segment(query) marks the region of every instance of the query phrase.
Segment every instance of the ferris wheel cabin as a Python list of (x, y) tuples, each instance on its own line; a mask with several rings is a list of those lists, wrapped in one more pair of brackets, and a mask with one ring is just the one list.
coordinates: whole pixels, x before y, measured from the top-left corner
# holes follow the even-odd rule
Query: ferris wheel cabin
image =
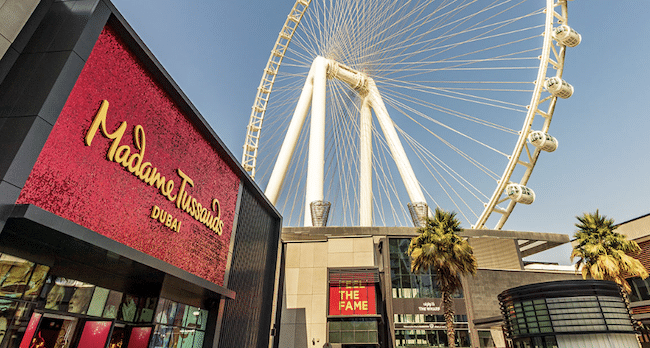
[(572, 96), (574, 90), (573, 86), (568, 83), (564, 80), (556, 76), (546, 79), (544, 83), (544, 88), (555, 97), (566, 99)]
[(557, 139), (544, 132), (540, 131), (532, 131), (528, 136), (528, 141), (536, 147), (543, 151), (552, 152), (556, 150), (558, 146), (558, 142)]
[(564, 45), (570, 47), (575, 47), (580, 44), (581, 40), (581, 35), (567, 25), (560, 25), (553, 30), (552, 36), (559, 44)]
[(534, 202), (535, 198), (535, 194), (533, 190), (523, 185), (515, 183), (510, 183), (512, 184), (507, 185), (505, 190), (508, 197), (512, 200), (518, 203), (525, 204), (530, 204)]

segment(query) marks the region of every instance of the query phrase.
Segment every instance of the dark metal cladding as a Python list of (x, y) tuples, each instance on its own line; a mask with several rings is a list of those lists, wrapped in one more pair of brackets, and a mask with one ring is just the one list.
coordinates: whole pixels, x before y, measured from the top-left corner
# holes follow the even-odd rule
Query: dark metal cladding
[(218, 347), (253, 347), (264, 348), (268, 347), (268, 337), (270, 332), (272, 309), (270, 305), (273, 301), (275, 268), (280, 236), (281, 221), (259, 201), (250, 190), (244, 188), (242, 194), (240, 212), (238, 219), (232, 261), (228, 281), (228, 288), (238, 293), (235, 300), (226, 301), (224, 312), (224, 321), (221, 327)]
[(618, 285), (612, 281), (590, 280), (569, 280), (525, 285), (503, 291), (498, 297), (505, 325), (504, 329), (507, 337), (514, 340), (531, 337), (584, 334), (613, 333), (634, 334), (634, 328), (628, 305)]

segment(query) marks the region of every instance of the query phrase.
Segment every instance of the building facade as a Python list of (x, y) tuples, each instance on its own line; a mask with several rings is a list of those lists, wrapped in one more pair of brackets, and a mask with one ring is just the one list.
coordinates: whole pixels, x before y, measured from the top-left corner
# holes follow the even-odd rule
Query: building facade
[[(642, 279), (637, 277), (627, 279), (632, 289), (629, 298), (633, 318), (639, 322), (641, 333), (640, 340), (643, 347), (650, 347), (650, 279)], [(617, 226), (616, 232), (623, 234), (629, 239), (637, 242), (641, 249), (640, 253), (632, 256), (638, 259), (647, 270), (650, 270), (650, 213), (619, 224)]]
[[(444, 347), (448, 345), (439, 289), (433, 272), (414, 274), (410, 272), (410, 260), (406, 252), (411, 239), (418, 232), (415, 228), (341, 227), (284, 228), (282, 233), (283, 251), (281, 312), (279, 336), (275, 347), (323, 347), (329, 344), (334, 347)], [(456, 340), (457, 347), (505, 347), (506, 343), (503, 335), (501, 310), (496, 296), (508, 288), (537, 282), (580, 278), (573, 272), (525, 270), (521, 258), (560, 244), (568, 242), (568, 236), (540, 233), (482, 230), (466, 230), (461, 233), (469, 239), (478, 261), (479, 270), (476, 276), (462, 279), (463, 290), (454, 295)]]
[(9, 0), (0, 3), (0, 347), (24, 348), (125, 347), (130, 348), (267, 347), (274, 327), (277, 272), (281, 217), (239, 165), (214, 132), (111, 3), (106, 0), (55, 1)]
[(570, 280), (531, 284), (506, 290), (498, 296), (505, 322), (505, 331), (513, 343), (513, 348), (530, 348), (534, 347), (549, 348), (573, 348), (582, 347), (625, 348), (638, 347), (639, 344), (629, 309), (618, 285), (612, 281), (590, 280)]

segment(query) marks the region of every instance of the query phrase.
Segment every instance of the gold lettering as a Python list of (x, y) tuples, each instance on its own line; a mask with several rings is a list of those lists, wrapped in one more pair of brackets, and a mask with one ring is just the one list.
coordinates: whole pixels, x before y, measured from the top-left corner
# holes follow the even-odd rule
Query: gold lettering
[[(182, 210), (214, 232), (221, 236), (224, 223), (221, 219), (221, 208), (218, 199), (212, 199), (211, 212), (206, 204), (205, 207), (187, 192), (188, 185), (194, 188), (194, 181), (178, 167), (177, 172), (182, 180), (177, 193), (173, 194), (175, 184), (174, 180), (165, 178), (151, 162), (143, 162), (146, 149), (146, 138), (144, 128), (140, 125), (135, 126), (133, 132), (133, 149), (128, 145), (119, 145), (126, 130), (127, 124), (124, 120), (113, 133), (108, 133), (106, 121), (109, 104), (108, 100), (103, 100), (88, 130), (84, 140), (86, 146), (91, 146), (94, 137), (101, 128), (101, 134), (106, 138), (112, 140), (106, 156), (109, 161), (118, 163), (144, 183), (157, 188), (160, 194), (175, 203), (176, 207)], [(169, 213), (157, 206), (153, 206), (150, 216), (153, 220), (157, 220), (176, 232), (180, 232), (181, 222)]]
[(181, 198), (186, 192), (185, 193), (185, 188), (186, 184), (189, 184), (192, 188), (194, 185), (193, 180), (188, 176), (179, 168), (177, 170), (178, 175), (183, 179), (181, 183), (177, 197), (176, 204), (177, 208), (181, 208)]
[(120, 164), (125, 167), (129, 166), (128, 165), (128, 158), (130, 154), (130, 147), (126, 145), (121, 145), (123, 146), (118, 147), (117, 151), (115, 155), (115, 162)]
[(161, 189), (161, 193), (165, 196), (171, 201), (174, 201), (176, 198), (176, 196), (172, 196), (171, 193), (174, 187), (174, 181), (169, 179), (164, 187), (164, 191), (163, 189)]
[(191, 212), (187, 212), (193, 217), (195, 217), (197, 208), (197, 203), (196, 199), (192, 197), (191, 204)]
[(140, 151), (139, 153), (134, 153), (129, 157), (128, 162), (127, 170), (139, 177), (140, 171), (140, 167), (144, 156), (146, 144), (145, 135), (144, 130), (141, 125), (136, 125), (134, 131), (134, 141), (136, 149)]
[(215, 213), (216, 216), (219, 220), (221, 214), (221, 210), (219, 201), (215, 198), (212, 202), (212, 208)]
[(210, 221), (209, 224), (210, 229), (220, 235), (222, 234), (223, 221), (220, 219), (221, 211), (220, 205), (219, 201), (215, 198), (212, 202), (212, 210), (215, 212), (215, 216), (213, 220), (214, 221)]
[(85, 140), (86, 146), (91, 146), (93, 139), (99, 128), (101, 126), (102, 134), (107, 138), (113, 140), (111, 145), (107, 154), (107, 158), (109, 161), (113, 161), (115, 152), (127, 127), (127, 122), (122, 122), (116, 131), (112, 133), (108, 133), (106, 126), (106, 119), (109, 102), (104, 99), (86, 135)]
[(150, 175), (146, 183), (150, 185), (150, 186), (154, 186), (154, 184), (156, 188), (161, 189), (165, 183), (166, 180), (164, 176), (161, 176), (159, 172), (157, 172), (157, 168), (154, 167), (152, 170)]
[(213, 216), (210, 213), (208, 221), (206, 221), (206, 226), (212, 230), (214, 230), (214, 228), (218, 220), (218, 218)]
[(216, 229), (215, 232), (219, 235), (223, 234), (222, 233), (223, 221), (221, 220), (219, 220), (216, 225)]
[(180, 205), (180, 208), (185, 211), (187, 212), (189, 208), (191, 201), (191, 196), (187, 195), (187, 192), (183, 192), (183, 196), (182, 198), (178, 198), (177, 196), (177, 202), (183, 201), (182, 202)]
[(158, 221), (173, 231), (180, 232), (181, 223), (178, 219), (173, 217), (170, 213), (166, 212), (162, 209), (156, 205), (153, 205), (150, 217), (153, 219)]
[(158, 220), (162, 223), (165, 223), (168, 213), (165, 211), (161, 209), (161, 212)]
[(139, 178), (146, 183), (147, 183), (152, 170), (150, 162), (144, 162), (140, 167), (139, 171), (138, 178)]

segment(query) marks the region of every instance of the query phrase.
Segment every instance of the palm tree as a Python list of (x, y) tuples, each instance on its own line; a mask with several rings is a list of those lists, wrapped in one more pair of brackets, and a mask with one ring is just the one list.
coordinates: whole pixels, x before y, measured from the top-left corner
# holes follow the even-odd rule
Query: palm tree
[(461, 231), (460, 223), (453, 212), (446, 212), (436, 207), (433, 219), (427, 217), (425, 226), (418, 229), (419, 236), (413, 238), (409, 246), (408, 253), (411, 258), (411, 272), (418, 273), (432, 269), (436, 274), (436, 280), (442, 294), (442, 303), (447, 329), (447, 334), (449, 347), (455, 348), (455, 331), (453, 326), (454, 310), (452, 295), (462, 288), (460, 276), (469, 274), (476, 275), (477, 262), (469, 242), (457, 234)]
[(613, 219), (608, 219), (597, 210), (595, 213), (585, 213), (581, 216), (576, 216), (579, 222), (574, 225), (579, 229), (575, 234), (574, 246), (571, 255), (571, 262), (575, 257), (579, 258), (576, 264), (576, 272), (582, 265), (582, 273), (583, 279), (591, 278), (601, 280), (610, 280), (616, 282), (628, 294), (632, 289), (624, 277), (637, 276), (644, 279), (648, 277), (648, 273), (644, 266), (629, 254), (636, 254), (641, 250), (637, 243), (629, 240), (622, 234), (615, 232), (616, 226)]

